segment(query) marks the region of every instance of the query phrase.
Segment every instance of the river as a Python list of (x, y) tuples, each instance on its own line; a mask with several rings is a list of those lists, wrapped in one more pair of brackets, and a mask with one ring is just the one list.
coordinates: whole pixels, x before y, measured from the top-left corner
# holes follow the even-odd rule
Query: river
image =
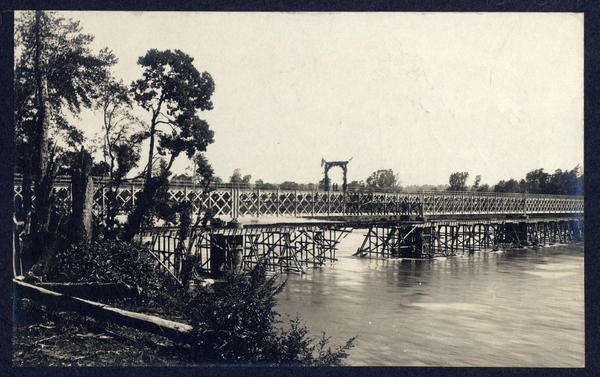
[(387, 260), (352, 257), (362, 240), (362, 234), (356, 231), (343, 240), (337, 253), (338, 261), (324, 267), (310, 270), (304, 275), (289, 274), (285, 290), (279, 296), (278, 312), (294, 317), (298, 312), (315, 336), (325, 330), (335, 344), (340, 344), (353, 335), (358, 336), (346, 364), (358, 366), (504, 366), (527, 367), (584, 367), (584, 261), (582, 244), (531, 249), (518, 249), (501, 252), (480, 252), (433, 260)]

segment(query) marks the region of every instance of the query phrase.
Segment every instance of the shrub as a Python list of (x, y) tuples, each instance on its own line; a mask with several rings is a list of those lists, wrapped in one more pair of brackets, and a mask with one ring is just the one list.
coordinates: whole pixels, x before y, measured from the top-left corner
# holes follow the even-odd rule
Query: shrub
[(83, 243), (73, 245), (66, 249), (58, 251), (48, 260), (43, 268), (42, 277), (46, 280), (57, 282), (83, 282), (120, 283), (128, 285), (136, 289), (143, 303), (173, 304), (176, 297), (181, 294), (181, 289), (168, 273), (159, 269), (155, 259), (151, 256), (145, 247), (129, 242), (114, 240), (104, 240), (99, 242), (95, 241), (88, 244)]
[(349, 339), (345, 345), (332, 350), (328, 347), (329, 339), (324, 334), (318, 341), (309, 336), (309, 331), (299, 318), (289, 321), (289, 328), (277, 327), (279, 315), (275, 309), (277, 295), (283, 288), (284, 284), (279, 284), (277, 276), (267, 277), (265, 264), (259, 264), (249, 272), (226, 275), (224, 283), (211, 288), (198, 287), (186, 304), (186, 312), (190, 317), (193, 328), (192, 335), (192, 356), (204, 362), (223, 362), (239, 364), (247, 364), (290, 365), (294, 364), (307, 365), (339, 365), (348, 355), (347, 351), (353, 347), (354, 338)]

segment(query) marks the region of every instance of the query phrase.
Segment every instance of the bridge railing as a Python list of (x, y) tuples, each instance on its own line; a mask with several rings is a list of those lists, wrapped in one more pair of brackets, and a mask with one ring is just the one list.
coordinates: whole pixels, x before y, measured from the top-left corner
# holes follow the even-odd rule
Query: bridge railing
[[(230, 188), (216, 187), (207, 195), (203, 196), (200, 188), (186, 185), (171, 185), (169, 189), (169, 197), (176, 201), (189, 201), (195, 209), (212, 209), (217, 216), (242, 217), (281, 216), (354, 215), (448, 215), (485, 214), (489, 215), (520, 214), (571, 214), (583, 213), (584, 201), (582, 196), (571, 196), (482, 192), (441, 192), (437, 191), (405, 192), (373, 192), (357, 191), (344, 193), (336, 192), (229, 187)], [(134, 181), (123, 185), (116, 195), (124, 210), (132, 209), (143, 186), (141, 182)], [(106, 206), (107, 189), (102, 180), (96, 180), (94, 198), (96, 212), (102, 212)], [(55, 198), (59, 202), (70, 202), (70, 181), (66, 179), (56, 180), (54, 187)], [(22, 199), (20, 183), (15, 181), (15, 200)]]

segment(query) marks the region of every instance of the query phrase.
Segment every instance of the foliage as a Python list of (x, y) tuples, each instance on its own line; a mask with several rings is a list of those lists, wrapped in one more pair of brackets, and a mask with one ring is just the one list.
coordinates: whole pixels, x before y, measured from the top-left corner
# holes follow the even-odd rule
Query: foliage
[[(138, 59), (138, 63), (143, 69), (143, 77), (133, 82), (131, 87), (135, 101), (145, 110), (150, 112), (150, 121), (140, 137), (140, 141), (149, 137), (148, 161), (145, 170), (145, 182), (141, 200), (136, 203), (136, 207), (128, 219), (125, 235), (125, 239), (131, 240), (151, 211), (161, 212), (162, 209), (156, 207), (155, 195), (168, 184), (168, 178), (173, 162), (182, 152), (192, 159), (199, 153), (205, 152), (208, 145), (214, 141), (214, 134), (206, 121), (199, 118), (195, 112), (213, 109), (211, 98), (214, 91), (214, 82), (210, 74), (206, 72), (200, 73), (193, 64), (193, 58), (179, 50), (178, 51), (149, 49), (146, 54)], [(161, 157), (169, 155), (167, 163), (159, 165), (159, 180), (153, 180), (153, 171), (155, 167), (155, 149)]]
[(285, 190), (298, 190), (302, 188), (301, 185), (295, 182), (291, 181), (283, 181), (279, 186), (280, 189)]
[(353, 191), (360, 191), (365, 189), (366, 188), (366, 184), (362, 181), (356, 181), (356, 180), (348, 183), (348, 190)]
[(455, 172), (450, 175), (449, 180), (449, 185), (450, 185), (447, 190), (450, 191), (466, 191), (467, 187), (466, 185), (466, 181), (470, 173), (466, 172)]
[(508, 180), (501, 180), (494, 186), (493, 191), (503, 193), (520, 193), (524, 192), (525, 180), (518, 181), (514, 179), (510, 179)]
[(106, 240), (101, 242), (93, 241), (88, 244), (77, 244), (70, 247), (56, 252), (43, 267), (42, 276), (45, 280), (57, 282), (83, 282), (122, 283), (134, 287), (144, 302), (164, 305), (175, 303), (174, 299), (181, 290), (176, 283), (169, 275), (159, 268), (155, 260), (144, 246), (117, 240)]
[[(158, 138), (158, 151), (160, 155), (170, 154), (169, 170), (173, 160), (180, 154), (184, 152), (191, 159), (197, 151), (205, 151), (208, 144), (213, 143), (213, 132), (209, 130), (208, 123), (196, 115), (197, 110), (211, 110), (213, 105), (210, 99), (214, 91), (214, 82), (210, 74), (206, 72), (200, 73), (193, 65), (193, 58), (179, 50), (173, 51), (169, 50), (161, 51), (152, 48), (143, 56), (139, 58), (138, 63), (143, 69), (143, 78), (133, 82), (131, 86), (135, 99), (140, 106), (151, 113), (151, 118), (144, 136), (150, 139), (150, 147), (147, 174), (151, 175), (154, 155), (154, 140)], [(162, 125), (167, 126), (166, 130), (160, 130)]]
[(392, 169), (381, 169), (372, 173), (366, 180), (367, 187), (377, 189), (400, 189), (398, 178)]
[(256, 187), (263, 189), (277, 189), (278, 187), (278, 185), (266, 182), (265, 181), (261, 179), (257, 179), (255, 182)]
[[(27, 130), (18, 126), (27, 126), (23, 124), (35, 116), (37, 83), (35, 77), (37, 72), (47, 81), (47, 99), (52, 120), (51, 125), (51, 136), (55, 138), (62, 135), (62, 141), (71, 146), (75, 146), (83, 141), (83, 135), (65, 117), (66, 111), (76, 115), (84, 108), (91, 108), (99, 93), (99, 86), (106, 74), (106, 69), (118, 62), (111, 51), (105, 48), (96, 53), (91, 48), (94, 36), (84, 33), (78, 21), (61, 17), (53, 12), (41, 11), (39, 20), (40, 24), (36, 25), (35, 11), (24, 12), (15, 25), (15, 39), (17, 55), (15, 61), (15, 105), (17, 129), (25, 134)], [(40, 56), (36, 60), (36, 49)], [(35, 37), (39, 30), (39, 38)]]
[(544, 194), (569, 195), (583, 195), (583, 176), (578, 165), (576, 167), (570, 170), (564, 170), (558, 169), (552, 174), (547, 173), (542, 169), (536, 169), (527, 173), (525, 178), (518, 181), (514, 179), (510, 179), (506, 181), (502, 180), (497, 183), (493, 188), (494, 192), (508, 192), (521, 193)]
[[(102, 130), (97, 144), (101, 145), (103, 159), (102, 166), (108, 179), (105, 192), (105, 200), (103, 208), (104, 226), (104, 236), (113, 239), (116, 235), (115, 227), (119, 225), (117, 215), (122, 208), (121, 202), (118, 198), (118, 192), (131, 170), (137, 167), (140, 157), (140, 136), (139, 131), (140, 121), (132, 113), (132, 103), (127, 86), (108, 75), (101, 86), (101, 92), (96, 106), (96, 110), (101, 110), (103, 115)], [(96, 164), (96, 171), (100, 169), (100, 164)]]
[(476, 175), (475, 178), (473, 185), (471, 187), (471, 191), (477, 191), (479, 188), (481, 180), (481, 175)]
[(230, 183), (235, 184), (239, 184), (246, 185), (250, 184), (251, 179), (251, 175), (246, 175), (242, 176), (241, 169), (237, 168), (235, 168), (232, 175), (230, 178)]
[(350, 339), (345, 345), (333, 350), (327, 346), (329, 339), (324, 335), (315, 345), (315, 340), (308, 335), (308, 331), (298, 318), (289, 322), (289, 328), (276, 328), (279, 315), (275, 310), (277, 294), (283, 290), (283, 284), (279, 284), (277, 275), (267, 277), (265, 264), (260, 263), (249, 272), (226, 275), (225, 282), (212, 289), (199, 287), (187, 304), (186, 312), (191, 316), (193, 329), (192, 338), (192, 353), (206, 362), (224, 362), (240, 364), (253, 363), (276, 365), (298, 364), (307, 365), (338, 365), (348, 356), (347, 352), (353, 345), (354, 338)]
[(24, 13), (17, 21), (15, 27), (16, 53), (14, 83), (15, 95), (14, 100), (16, 131), (16, 143), (18, 155), (17, 168), (23, 175), (22, 193), (23, 201), (17, 213), (26, 223), (25, 228), (29, 230), (24, 243), (24, 251), (36, 260), (46, 253), (51, 235), (49, 228), (52, 221), (54, 200), (52, 196), (52, 188), (64, 152), (79, 149), (83, 142), (83, 133), (67, 121), (68, 113), (77, 116), (82, 108), (90, 108), (97, 97), (99, 83), (110, 66), (116, 63), (116, 58), (107, 48), (95, 53), (91, 48), (93, 36), (83, 33), (78, 22), (58, 16), (54, 12), (33, 11)]

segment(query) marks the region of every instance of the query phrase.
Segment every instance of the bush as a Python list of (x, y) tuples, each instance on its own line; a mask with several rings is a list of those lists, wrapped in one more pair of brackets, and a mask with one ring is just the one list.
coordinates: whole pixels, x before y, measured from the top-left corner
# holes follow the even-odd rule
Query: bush
[(81, 282), (120, 283), (128, 285), (136, 289), (143, 303), (152, 303), (161, 305), (175, 303), (175, 298), (182, 294), (182, 290), (170, 275), (159, 268), (155, 260), (144, 246), (117, 240), (104, 240), (99, 242), (83, 243), (74, 245), (64, 250), (57, 251), (46, 263), (42, 269), (42, 276), (44, 280), (56, 282)]
[(309, 331), (299, 318), (289, 321), (289, 328), (275, 328), (279, 315), (275, 310), (277, 294), (283, 289), (284, 284), (278, 284), (277, 276), (267, 277), (265, 264), (258, 264), (251, 272), (226, 275), (224, 283), (211, 288), (198, 287), (187, 302), (186, 313), (190, 316), (193, 328), (192, 337), (192, 356), (204, 362), (223, 362), (239, 364), (298, 365), (339, 365), (348, 355), (347, 351), (353, 347), (354, 338), (349, 339), (345, 345), (332, 350), (328, 347), (329, 339), (324, 334), (318, 341), (309, 336)]

